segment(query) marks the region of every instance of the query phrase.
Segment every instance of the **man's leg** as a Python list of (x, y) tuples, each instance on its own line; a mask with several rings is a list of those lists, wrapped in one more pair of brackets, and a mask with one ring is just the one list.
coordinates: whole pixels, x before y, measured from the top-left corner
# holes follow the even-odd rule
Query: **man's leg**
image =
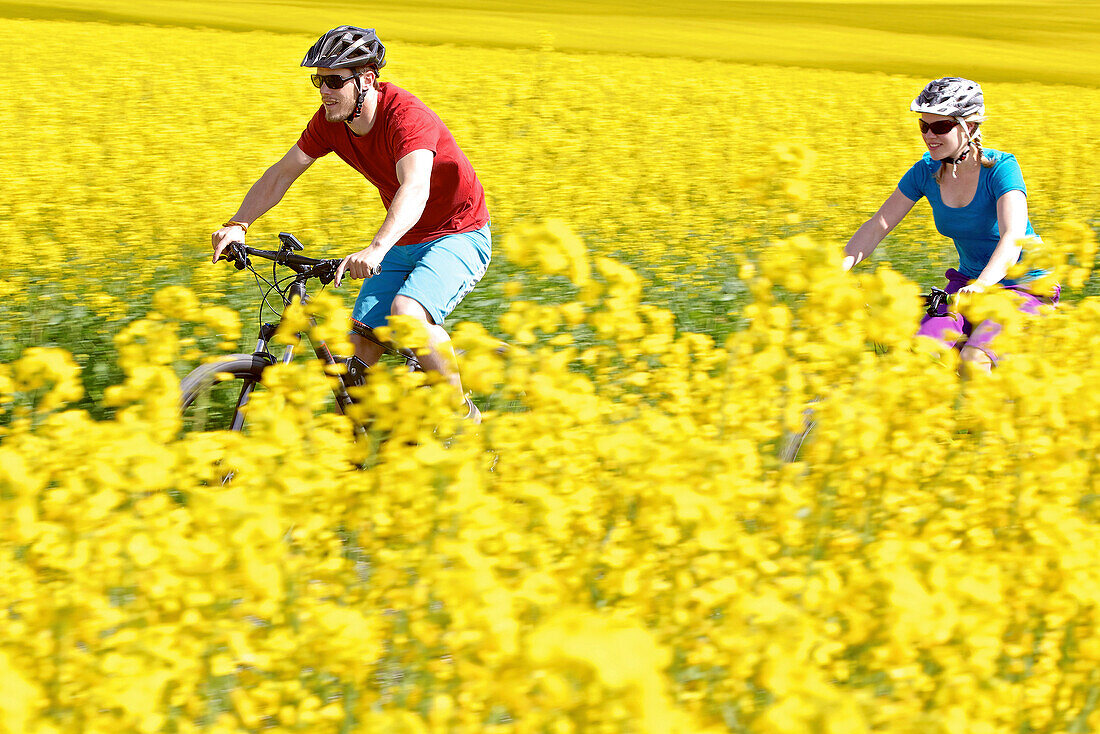
[(392, 248), (383, 259), (381, 273), (363, 281), (352, 312), (353, 330), (350, 339), (355, 351), (355, 356), (372, 368), (386, 350), (375, 335), (373, 329), (385, 325), (392, 306), (394, 297), (403, 284), (412, 268), (412, 264), (406, 260), (404, 251), (399, 248)]
[(404, 295), (398, 294), (394, 299), (391, 311), (393, 315), (410, 316), (424, 323), (428, 334), (428, 354), (418, 356), (418, 360), (425, 370), (431, 370), (437, 372), (448, 380), (458, 391), (459, 395), (463, 394), (462, 384), (457, 368), (456, 358), (447, 332), (439, 325), (435, 324), (430, 314), (417, 300)]
[(350, 336), (350, 340), (354, 348), (355, 356), (372, 368), (377, 362), (385, 351), (383, 346), (375, 339), (369, 338), (361, 334), (353, 332)]
[[(392, 301), (391, 314), (410, 316), (425, 324), (428, 334), (429, 353), (419, 360), (424, 368), (438, 372), (454, 386), (460, 396), (464, 395), (450, 339), (442, 325), (447, 316), (483, 276), (491, 258), (491, 230), (487, 225), (479, 230), (447, 236), (431, 242), (409, 247), (408, 254), (416, 264)], [(470, 420), (480, 422), (480, 414), (472, 402), (464, 398)]]

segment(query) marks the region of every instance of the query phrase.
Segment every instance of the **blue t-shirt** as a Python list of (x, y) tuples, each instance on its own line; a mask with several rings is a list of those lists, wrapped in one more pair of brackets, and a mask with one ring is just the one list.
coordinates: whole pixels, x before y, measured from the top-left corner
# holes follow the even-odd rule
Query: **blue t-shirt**
[[(898, 188), (902, 194), (915, 202), (926, 196), (932, 209), (937, 230), (943, 235), (953, 240), (960, 258), (959, 271), (970, 279), (976, 279), (984, 269), (1000, 240), (998, 227), (997, 200), (1008, 191), (1017, 190), (1027, 194), (1020, 167), (1014, 155), (994, 150), (984, 150), (985, 156), (994, 160), (993, 167), (980, 167), (978, 184), (973, 199), (964, 207), (950, 207), (943, 203), (935, 176), (942, 162), (932, 160), (929, 151), (899, 180)], [(1024, 282), (1042, 275), (1043, 271), (1036, 270), (1017, 280), (1005, 278), (1002, 283), (1008, 285)], [(1025, 234), (1034, 236), (1035, 232), (1029, 219)]]

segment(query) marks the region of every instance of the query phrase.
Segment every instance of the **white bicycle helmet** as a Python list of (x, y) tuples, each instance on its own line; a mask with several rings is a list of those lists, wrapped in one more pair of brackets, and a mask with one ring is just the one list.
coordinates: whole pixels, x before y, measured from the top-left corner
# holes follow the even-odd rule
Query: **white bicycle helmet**
[(982, 90), (978, 83), (958, 77), (946, 77), (930, 82), (913, 101), (910, 108), (912, 112), (938, 114), (964, 120), (970, 122), (981, 122), (985, 120), (985, 108)]
[(956, 175), (957, 165), (967, 158), (972, 145), (981, 143), (981, 133), (979, 128), (972, 133), (967, 123), (982, 123), (985, 119), (984, 97), (980, 85), (976, 82), (959, 77), (945, 77), (928, 83), (918, 96), (911, 102), (910, 110), (914, 112), (936, 114), (953, 118), (958, 123), (967, 139), (968, 145), (957, 158), (945, 159), (945, 162), (952, 164), (952, 175)]

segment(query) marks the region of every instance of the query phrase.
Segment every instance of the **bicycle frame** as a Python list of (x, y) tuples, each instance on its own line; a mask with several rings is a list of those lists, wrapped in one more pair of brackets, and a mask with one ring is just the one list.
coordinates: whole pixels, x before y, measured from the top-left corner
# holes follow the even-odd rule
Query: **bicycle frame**
[[(234, 410), (230, 429), (240, 431), (244, 423), (244, 408), (248, 403), (252, 392), (261, 380), (263, 370), (276, 363), (288, 364), (294, 359), (297, 344), (288, 344), (279, 358), (271, 353), (269, 343), (286, 319), (286, 309), (296, 301), (306, 305), (310, 299), (307, 289), (307, 282), (314, 277), (324, 285), (333, 282), (340, 260), (334, 259), (319, 260), (297, 254), (305, 247), (291, 234), (283, 232), (278, 235), (282, 245), (278, 251), (256, 249), (234, 241), (223, 251), (220, 259), (228, 260), (239, 270), (247, 269), (270, 286), (268, 294), (273, 290), (279, 293), (283, 306), (278, 325), (262, 321), (251, 366), (237, 372), (236, 377), (243, 382)], [(364, 383), (369, 366), (355, 356), (345, 359), (335, 357), (326, 342), (310, 340), (308, 333), (297, 332), (298, 343), (304, 337), (309, 339), (317, 358), (325, 367), (326, 374), (337, 379), (331, 382), (338, 412), (344, 415), (355, 400), (348, 394), (348, 388)], [(411, 351), (389, 347), (369, 334), (358, 333), (365, 338), (372, 339), (387, 351), (405, 360), (410, 369), (419, 369), (420, 365)], [(271, 282), (259, 274), (253, 266), (249, 255), (272, 261), (273, 272)], [(291, 283), (283, 288), (286, 279), (278, 278), (274, 268), (280, 265), (292, 270), (295, 274)], [(365, 433), (365, 427), (356, 426), (356, 433)], [(311, 315), (308, 321), (311, 327), (317, 323)], [(345, 370), (336, 369), (341, 364), (345, 366)], [(262, 303), (266, 303), (267, 294)]]
[[(255, 350), (253, 356), (261, 359), (271, 365), (278, 363), (288, 364), (293, 360), (296, 348), (294, 344), (286, 345), (281, 358), (277, 360), (268, 348), (271, 339), (285, 320), (285, 312), (278, 325), (266, 322), (261, 325)], [(345, 414), (347, 409), (354, 401), (348, 392), (344, 376), (326, 369), (326, 374), (337, 378), (332, 387), (338, 410), (341, 414)], [(309, 298), (306, 285), (309, 275), (299, 273), (289, 287), (284, 300), (284, 307), (290, 306), (296, 298), (303, 304), (308, 303)], [(242, 408), (247, 404), (251, 393), (257, 384), (258, 380), (245, 380), (234, 411), (231, 430), (241, 430), (244, 418)], [(305, 338), (309, 340), (318, 359), (327, 367), (335, 367), (338, 363), (327, 344), (322, 341), (314, 343), (306, 333), (299, 332), (295, 335), (300, 339)], [(310, 326), (315, 325), (315, 320), (310, 316)]]

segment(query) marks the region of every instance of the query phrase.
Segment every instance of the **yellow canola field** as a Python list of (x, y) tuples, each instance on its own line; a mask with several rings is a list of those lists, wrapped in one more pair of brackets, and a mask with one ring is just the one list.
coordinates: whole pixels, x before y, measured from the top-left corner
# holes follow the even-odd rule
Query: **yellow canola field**
[[(394, 44), (384, 77), (415, 92), (446, 120), (483, 179), (497, 233), (507, 233), (515, 223), (557, 217), (569, 222), (596, 252), (615, 255), (658, 278), (653, 299), (677, 298), (685, 285), (711, 290), (733, 279), (732, 257), (774, 238), (809, 229), (825, 247), (837, 248), (888, 193), (923, 149), (907, 104), (926, 80), (670, 59), (656, 64), (638, 57)], [(310, 37), (58, 22), (6, 21), (1, 27), (5, 144), (0, 159), (7, 174), (0, 186), (0, 236), (9, 246), (14, 287), (4, 328), (19, 333), (20, 315), (36, 311), (49, 296), (88, 309), (108, 320), (140, 316), (152, 292), (167, 282), (183, 282), (213, 300), (244, 282), (202, 262), (208, 234), (233, 212), (250, 183), (294, 143), (319, 100), (298, 63)], [(1100, 90), (1076, 87), (987, 84), (986, 146), (1015, 153), (1030, 185), (1032, 218), (1041, 235), (1063, 220), (1089, 219), (1100, 196), (1100, 137), (1090, 132)], [(383, 210), (371, 186), (330, 156), (320, 161), (250, 233), (250, 244), (272, 245), (277, 231), (293, 231), (319, 255), (345, 254), (375, 231)], [(956, 260), (953, 248), (934, 232), (927, 211), (904, 224), (882, 250), (910, 277), (928, 282)], [(58, 36), (83, 50), (80, 65), (36, 67), (35, 59), (48, 57)], [(36, 84), (70, 96), (28, 92), (26, 69), (35, 68)]]
[(998, 0), (881, 0), (872, 3), (855, 0), (553, 0), (518, 3), (513, 0), (414, 0), (365, 6), (350, 0), (281, 0), (276, 8), (265, 3), (206, 0), (146, 0), (140, 4), (108, 0), (26, 0), (0, 7), (0, 17), (46, 20), (71, 20), (213, 28), (315, 36), (323, 29), (347, 23), (383, 29), (386, 42), (537, 50), (551, 38), (555, 47), (570, 53), (625, 54), (663, 62), (668, 59), (710, 59), (731, 62), (936, 77), (942, 74), (945, 62), (985, 81), (1036, 82), (1098, 86), (1100, 3), (1059, 0), (1029, 0), (1007, 4)]
[[(65, 349), (37, 347), (0, 368), (0, 732), (804, 732), (955, 732), (1086, 731), (1100, 727), (1097, 537), (1097, 300), (1079, 296), (1096, 254), (1097, 144), (1095, 88), (989, 83), (986, 144), (1018, 155), (1030, 188), (1033, 220), (1049, 244), (1032, 255), (1073, 289), (1059, 310), (1032, 320), (996, 294), (965, 304), (971, 316), (1002, 321), (1004, 360), (991, 376), (958, 377), (956, 357), (910, 338), (918, 313), (917, 286), (897, 273), (929, 278), (955, 260), (924, 216), (914, 216), (875, 257), (898, 264), (849, 276), (837, 272), (838, 247), (921, 152), (907, 103), (926, 80), (850, 73), (625, 56), (392, 44), (386, 77), (416, 92), (446, 119), (485, 182), (498, 233), (498, 265), (518, 272), (506, 305), (455, 329), (469, 386), (499, 406), (476, 432), (453, 417), (445, 389), (415, 389), (419, 376), (379, 369), (349, 419), (329, 413), (324, 379), (314, 364), (273, 369), (253, 405), (247, 434), (180, 433), (177, 372), (201, 331), (234, 343), (241, 326), (226, 304), (252, 287), (237, 272), (203, 263), (210, 230), (230, 214), (248, 184), (293, 142), (317, 100), (297, 62), (312, 37), (14, 19), (0, 25), (4, 135), (0, 227), (13, 283), (3, 311), (9, 339), (40, 309), (90, 308), (115, 339), (126, 380), (106, 392), (116, 417), (100, 423), (67, 406), (81, 397), (78, 365)], [(288, 229), (331, 256), (364, 239), (382, 214), (373, 191), (334, 161), (322, 160), (249, 235), (257, 245)], [(744, 327), (722, 340), (680, 330), (662, 298), (708, 299), (728, 284), (745, 299)], [(797, 463), (778, 462), (783, 436), (801, 428), (808, 407), (817, 424)], [(85, 62), (41, 69), (37, 62), (63, 33)], [(342, 295), (314, 302), (323, 329), (339, 334), (346, 320)], [(353, 441), (349, 420), (371, 420), (368, 441)], [(567, 295), (558, 303), (539, 296), (545, 283)], [(497, 333), (516, 347), (498, 355)]]
[[(36, 349), (0, 369), (0, 401), (14, 411), (0, 449), (0, 571), (6, 579), (0, 623), (0, 732), (256, 732), (268, 729), (309, 732), (983, 732), (1088, 730), (1100, 724), (1092, 702), (1098, 689), (1097, 445), (1097, 369), (1089, 347), (1100, 313), (1094, 298), (1025, 319), (1006, 296), (978, 298), (967, 307), (971, 318), (995, 317), (1006, 326), (998, 345), (1008, 353), (993, 375), (959, 379), (955, 357), (908, 337), (918, 312), (916, 287), (888, 268), (852, 277), (807, 238), (790, 239), (741, 271), (753, 294), (749, 326), (718, 345), (706, 335), (676, 332), (671, 313), (641, 303), (638, 276), (613, 259), (587, 260), (561, 224), (509, 241), (510, 257), (577, 278), (579, 300), (551, 307), (517, 300), (502, 320), (516, 346), (502, 357), (485, 329), (466, 323), (454, 332), (472, 388), (512, 402), (475, 429), (456, 418), (444, 388), (417, 389), (419, 374), (376, 370), (348, 419), (328, 413), (327, 387), (316, 365), (273, 367), (251, 404), (248, 433), (180, 433), (174, 363), (189, 322), (206, 318), (197, 297), (179, 286), (161, 290), (147, 319), (132, 322), (116, 339), (128, 378), (107, 395), (118, 416), (100, 424), (64, 404), (79, 397), (78, 369), (62, 350)], [(776, 459), (785, 434), (800, 429), (808, 407), (817, 425), (795, 464)], [(334, 298), (321, 297), (312, 306), (324, 330), (340, 330), (348, 315)], [(585, 324), (606, 338), (602, 346), (574, 349), (569, 326)], [(1096, 236), (1084, 229), (1062, 233), (1087, 262), (1095, 256)], [(370, 425), (366, 440), (354, 441), (350, 419)], [(797, 296), (795, 309), (775, 301), (777, 287)]]

